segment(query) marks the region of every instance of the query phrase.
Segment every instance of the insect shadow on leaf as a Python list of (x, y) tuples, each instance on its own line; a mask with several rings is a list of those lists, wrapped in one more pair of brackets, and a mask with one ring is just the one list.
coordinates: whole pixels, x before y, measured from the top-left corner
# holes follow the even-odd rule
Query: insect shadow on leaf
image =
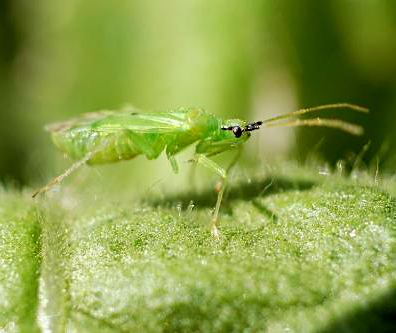
[[(232, 216), (232, 204), (237, 200), (243, 200), (247, 202), (251, 201), (254, 207), (262, 214), (274, 221), (277, 221), (277, 216), (259, 200), (271, 195), (292, 191), (300, 191), (309, 190), (316, 186), (317, 182), (309, 180), (298, 180), (290, 178), (278, 176), (270, 176), (254, 181), (240, 181), (228, 187), (226, 199), (223, 204), (223, 210)], [(213, 202), (216, 198), (216, 194), (213, 189), (209, 188), (199, 192), (188, 191), (180, 194), (170, 195), (160, 198), (153, 198), (147, 199), (147, 203), (155, 207), (174, 207), (179, 204), (182, 207), (187, 207), (192, 201), (197, 208), (212, 208)]]

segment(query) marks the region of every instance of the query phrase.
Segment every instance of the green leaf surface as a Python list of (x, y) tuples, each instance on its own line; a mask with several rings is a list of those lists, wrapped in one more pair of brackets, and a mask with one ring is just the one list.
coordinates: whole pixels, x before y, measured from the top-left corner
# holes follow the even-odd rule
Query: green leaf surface
[(39, 240), (40, 232), (39, 216), (32, 204), (22, 199), (16, 195), (6, 195), (0, 191), (0, 332), (33, 332), (38, 331), (37, 321), (39, 276), (40, 264), (40, 244)]
[[(29, 326), (57, 332), (246, 332), (319, 332), (391, 331), (396, 328), (390, 318), (396, 311), (396, 293), (395, 202), (391, 195), (377, 186), (368, 186), (359, 181), (330, 176), (324, 181), (316, 177), (300, 177), (296, 174), (292, 177), (277, 176), (232, 182), (222, 213), (221, 238), (219, 242), (212, 238), (208, 225), (214, 196), (211, 189), (202, 193), (179, 193), (130, 205), (111, 203), (70, 211), (51, 204), (40, 208), (40, 215), (28, 205), (22, 195), (2, 194), (0, 215), (1, 235), (0, 297), (2, 309), (1, 326), (6, 331), (20, 331)], [(196, 207), (187, 206), (192, 199)]]

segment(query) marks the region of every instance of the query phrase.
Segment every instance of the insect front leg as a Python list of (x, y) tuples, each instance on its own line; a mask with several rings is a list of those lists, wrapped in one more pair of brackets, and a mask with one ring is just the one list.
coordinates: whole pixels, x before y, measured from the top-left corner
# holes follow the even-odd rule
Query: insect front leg
[(208, 158), (202, 154), (197, 154), (193, 160), (195, 162), (209, 169), (217, 174), (221, 177), (222, 181), (220, 189), (218, 193), (216, 204), (212, 219), (212, 235), (217, 239), (219, 239), (219, 229), (218, 231), (219, 221), (218, 216), (222, 200), (227, 184), (227, 171), (212, 160)]

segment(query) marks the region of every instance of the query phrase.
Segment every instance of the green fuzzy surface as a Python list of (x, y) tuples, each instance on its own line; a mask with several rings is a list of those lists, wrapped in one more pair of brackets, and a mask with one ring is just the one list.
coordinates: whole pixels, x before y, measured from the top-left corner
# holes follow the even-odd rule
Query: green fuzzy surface
[(33, 332), (38, 331), (37, 319), (39, 278), (40, 274), (40, 226), (37, 213), (32, 203), (22, 199), (18, 194), (5, 194), (0, 191), (0, 332)]
[(276, 172), (272, 175), (252, 177), (252, 181), (232, 180), (221, 214), (221, 238), (217, 241), (210, 235), (209, 220), (215, 196), (210, 186), (203, 192), (175, 193), (159, 198), (152, 198), (127, 204), (120, 201), (71, 210), (66, 209), (59, 199), (43, 199), (36, 202), (30, 200), (28, 193), (0, 192), (0, 330), (7, 332), (28, 332), (37, 330), (60, 332), (341, 332), (395, 331), (396, 326), (390, 318), (396, 313), (396, 203), (392, 196), (395, 192), (395, 183), (384, 179), (383, 186), (368, 182), (361, 177), (355, 179), (331, 175), (323, 178), (296, 169), (290, 177)]

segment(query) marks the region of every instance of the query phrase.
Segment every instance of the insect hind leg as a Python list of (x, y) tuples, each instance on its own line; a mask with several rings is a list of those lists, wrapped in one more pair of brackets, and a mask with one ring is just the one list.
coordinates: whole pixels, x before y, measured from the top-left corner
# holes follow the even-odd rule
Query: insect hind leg
[(115, 140), (106, 140), (95, 149), (89, 152), (81, 159), (72, 164), (70, 168), (68, 168), (65, 172), (58, 176), (52, 179), (48, 184), (41, 188), (36, 191), (32, 196), (34, 198), (38, 195), (46, 192), (56, 185), (61, 183), (64, 179), (70, 175), (75, 171), (85, 164), (90, 160), (95, 157), (95, 155), (103, 151), (107, 146)]
[(63, 180), (74, 172), (91, 159), (96, 152), (91, 152), (93, 153), (88, 153), (85, 157), (71, 165), (72, 166), (65, 171), (65, 172), (58, 176), (52, 179), (48, 184), (34, 192), (31, 198), (35, 198), (38, 194), (45, 193), (58, 184), (60, 184)]

